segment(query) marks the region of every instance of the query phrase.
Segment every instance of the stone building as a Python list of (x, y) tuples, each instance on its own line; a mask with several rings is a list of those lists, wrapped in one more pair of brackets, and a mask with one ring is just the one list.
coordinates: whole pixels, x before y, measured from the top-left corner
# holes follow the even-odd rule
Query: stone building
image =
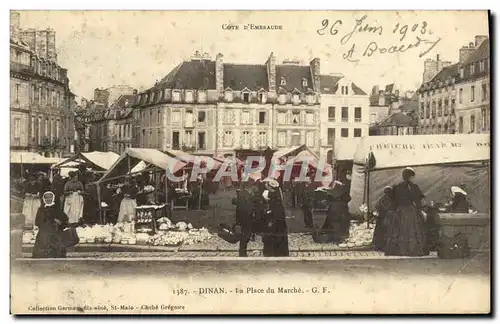
[(456, 112), (457, 119), (456, 123), (458, 133), (490, 133), (490, 127), (490, 45), (489, 39), (485, 36), (475, 36), (475, 50), (469, 53), (458, 65), (458, 77), (457, 82), (458, 94)]
[(423, 81), (421, 82), (425, 83), (431, 81), (442, 69), (447, 67), (451, 65), (451, 61), (442, 61), (439, 54), (437, 54), (435, 59), (429, 58), (425, 60), (424, 64)]
[(10, 100), (11, 106), (11, 149), (25, 150), (42, 153), (46, 155), (59, 157), (70, 152), (72, 148), (74, 136), (73, 113), (75, 95), (70, 92), (67, 70), (57, 64), (57, 55), (55, 49), (55, 32), (48, 30), (39, 32), (31, 30), (23, 31), (20, 27), (20, 17), (18, 12), (11, 12), (10, 30), (11, 34), (10, 60), (11, 74), (10, 82), (11, 92)]
[(109, 150), (119, 154), (123, 153), (128, 148), (133, 147), (132, 134), (134, 125), (132, 106), (135, 104), (136, 94), (130, 95), (122, 95), (110, 106), (106, 113), (106, 119), (108, 119), (112, 133), (109, 134), (110, 140), (108, 147)]
[(418, 91), (419, 101), (418, 117), (419, 123), (419, 133), (424, 134), (472, 133), (489, 131), (489, 43), (486, 36), (476, 36), (474, 42), (459, 49), (460, 62), (445, 67), (440, 71), (428, 82), (422, 84)]
[(192, 58), (181, 63), (153, 87), (139, 94), (134, 113), (137, 122), (136, 131), (139, 146), (163, 149), (180, 149), (199, 154), (245, 154), (269, 147), (276, 148), (302, 144), (308, 144), (314, 151), (319, 152), (319, 79), (320, 68), (319, 59), (314, 59), (310, 65), (303, 65), (289, 60), (277, 65), (275, 56), (271, 53), (266, 63), (256, 65), (224, 63), (223, 54), (218, 54), (214, 61), (207, 55), (196, 54)]
[(322, 75), (320, 80), (321, 86), (321, 103), (320, 124), (321, 134), (320, 138), (321, 142), (321, 153), (326, 154), (330, 157), (334, 151), (336, 160), (352, 160), (353, 152), (350, 148), (355, 149), (361, 137), (369, 135), (370, 113), (370, 97), (350, 79), (341, 75)]

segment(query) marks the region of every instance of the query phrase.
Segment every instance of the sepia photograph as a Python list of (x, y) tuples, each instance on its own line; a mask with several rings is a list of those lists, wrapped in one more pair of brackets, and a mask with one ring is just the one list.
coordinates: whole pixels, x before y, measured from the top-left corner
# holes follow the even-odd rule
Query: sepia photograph
[(12, 315), (75, 315), (372, 314), (491, 314), (491, 152), (490, 11), (325, 11), (10, 10), (10, 107), (9, 112), (10, 180), (10, 311)]

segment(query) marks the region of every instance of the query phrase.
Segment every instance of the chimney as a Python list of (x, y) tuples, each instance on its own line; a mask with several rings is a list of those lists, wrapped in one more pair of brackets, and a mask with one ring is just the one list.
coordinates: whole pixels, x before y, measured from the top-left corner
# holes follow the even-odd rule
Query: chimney
[(20, 38), (20, 13), (15, 11), (10, 11), (10, 37), (14, 40), (19, 40)]
[(267, 67), (269, 86), (269, 92), (276, 92), (276, 59), (273, 53), (271, 52), (269, 57), (266, 63)]
[(484, 35), (476, 35), (475, 38), (475, 47), (478, 48), (484, 41), (488, 39), (488, 36)]
[(310, 63), (312, 74), (313, 81), (314, 85), (314, 89), (316, 92), (320, 92), (320, 59), (318, 58), (314, 58)]
[[(424, 64), (423, 83), (429, 82), (433, 78), (436, 76), (439, 71), (438, 68), (438, 62), (440, 62), (432, 59), (425, 59)], [(439, 61), (439, 56), (438, 54), (437, 58)]]
[(472, 43), (472, 47), (466, 45), (462, 47), (459, 51), (459, 61), (462, 62), (468, 58), (475, 50), (475, 49)]
[(50, 29), (48, 29), (46, 34), (47, 40), (47, 58), (53, 62), (57, 62), (56, 43), (56, 34), (54, 30)]
[(385, 95), (383, 90), (380, 90), (379, 93), (379, 98), (378, 96), (379, 101), (378, 105), (380, 106), (384, 106), (386, 105), (385, 102)]
[(373, 85), (372, 91), (372, 95), (377, 95), (375, 94), (379, 93), (379, 87), (380, 86), (376, 85), (374, 87)]
[(224, 90), (223, 77), (224, 70), (223, 61), (223, 54), (219, 53), (216, 57), (215, 63), (216, 87), (217, 92), (219, 97), (222, 96)]

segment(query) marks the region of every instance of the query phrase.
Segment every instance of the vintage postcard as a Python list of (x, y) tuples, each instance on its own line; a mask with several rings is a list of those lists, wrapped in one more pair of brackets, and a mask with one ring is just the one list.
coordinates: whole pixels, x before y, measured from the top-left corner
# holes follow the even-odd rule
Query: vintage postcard
[(491, 174), (490, 153), (490, 44), (488, 11), (26, 11), (10, 11), (10, 199), (11, 313), (16, 315), (65, 314), (447, 314), (490, 314), (490, 277)]

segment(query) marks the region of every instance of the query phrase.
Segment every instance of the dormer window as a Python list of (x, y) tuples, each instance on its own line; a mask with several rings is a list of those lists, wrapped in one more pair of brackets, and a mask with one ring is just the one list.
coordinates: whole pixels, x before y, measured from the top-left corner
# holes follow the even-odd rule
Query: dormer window
[(479, 64), (479, 72), (483, 72), (485, 69), (485, 61), (483, 60), (484, 61), (480, 61)]
[(242, 94), (243, 98), (243, 102), (246, 103), (250, 103), (250, 94), (249, 92), (245, 92)]
[(346, 86), (341, 86), (341, 94), (344, 95), (348, 95), (348, 88), (350, 87)]
[(306, 78), (302, 78), (302, 85), (303, 87), (307, 87), (308, 86), (308, 82)]
[(286, 84), (286, 79), (283, 77), (281, 77), (280, 84), (281, 86), (285, 86)]
[(172, 102), (180, 102), (180, 91), (176, 90), (172, 92)]
[(308, 94), (306, 97), (306, 99), (307, 103), (311, 105), (314, 104), (314, 95), (312, 94)]
[(207, 92), (205, 91), (198, 91), (198, 94), (197, 99), (198, 103), (206, 103), (207, 101)]
[(473, 62), (470, 66), (470, 73), (472, 76), (475, 72), (475, 65)]
[(462, 66), (459, 71), (460, 75), (460, 78), (464, 78), (464, 69)]
[(292, 98), (292, 102), (295, 106), (296, 105), (300, 104), (300, 95), (296, 93), (294, 94), (293, 94)]
[(233, 100), (233, 94), (232, 90), (226, 90), (225, 94), (225, 98), (226, 102), (232, 102)]
[(283, 94), (279, 94), (278, 99), (279, 104), (283, 105), (284, 104), (285, 104), (287, 100), (286, 98), (286, 94), (282, 93)]
[(194, 100), (193, 95), (193, 91), (189, 90), (186, 90), (185, 93), (185, 102), (190, 103), (192, 103)]
[(260, 92), (259, 91), (258, 96), (259, 103), (264, 104), (266, 103), (267, 99), (267, 94), (264, 92)]

